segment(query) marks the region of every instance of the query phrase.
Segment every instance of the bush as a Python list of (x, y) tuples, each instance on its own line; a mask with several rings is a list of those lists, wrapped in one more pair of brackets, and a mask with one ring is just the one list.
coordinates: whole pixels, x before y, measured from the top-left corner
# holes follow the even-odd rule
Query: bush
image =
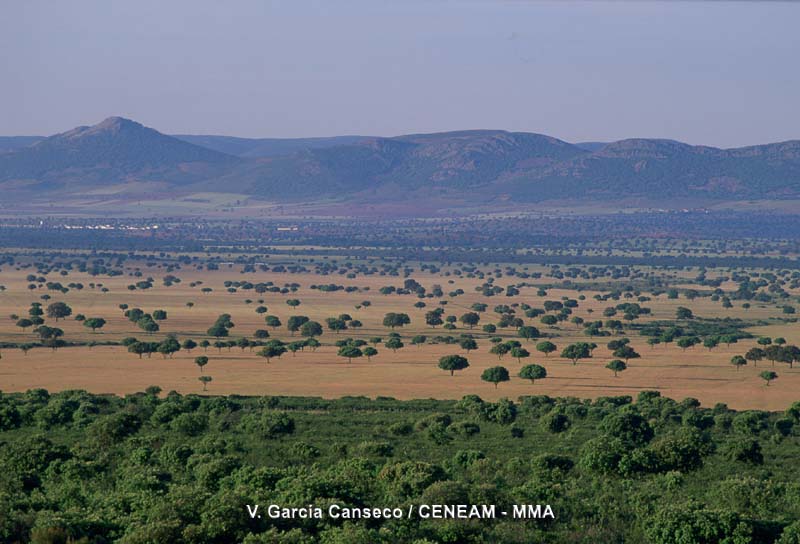
[(393, 455), (393, 446), (387, 442), (380, 442), (370, 441), (360, 443), (357, 448), (360, 453), (371, 456), (389, 457)]
[(635, 446), (640, 446), (650, 442), (654, 435), (654, 431), (646, 419), (637, 413), (633, 412), (625, 412), (611, 414), (603, 419), (601, 427), (606, 433), (621, 440), (625, 443)]
[(619, 439), (607, 436), (600, 436), (586, 442), (582, 448), (580, 463), (582, 467), (591, 471), (606, 474), (616, 472), (623, 456), (628, 451), (623, 442)]
[(549, 413), (541, 419), (541, 424), (542, 428), (551, 433), (560, 433), (566, 431), (571, 425), (570, 419), (565, 414), (557, 413)]
[(118, 413), (109, 416), (92, 424), (89, 433), (98, 439), (105, 443), (114, 443), (136, 433), (141, 428), (142, 422), (138, 417), (132, 414), (124, 413)]
[(291, 452), (293, 456), (299, 459), (303, 460), (307, 460), (316, 458), (320, 456), (321, 454), (320, 450), (316, 447), (312, 445), (305, 442), (298, 442), (291, 447)]
[(485, 455), (482, 451), (474, 450), (458, 450), (453, 458), (453, 462), (456, 466), (467, 467), (480, 460), (485, 459)]
[(446, 475), (443, 469), (437, 465), (419, 461), (407, 461), (386, 465), (380, 472), (378, 478), (386, 483), (391, 491), (402, 497), (411, 497), (418, 496), (428, 487), (435, 482), (445, 480)]
[(775, 421), (775, 429), (783, 436), (789, 436), (792, 432), (794, 425), (794, 421), (789, 418), (780, 418)]
[(734, 417), (732, 426), (734, 430), (740, 433), (748, 435), (756, 435), (767, 428), (767, 418), (768, 414), (760, 411), (748, 411), (739, 414)]
[(561, 474), (565, 474), (574, 468), (574, 461), (570, 458), (566, 456), (554, 454), (542, 454), (533, 459), (532, 463), (534, 470), (546, 472), (550, 473), (557, 472)]
[(646, 531), (649, 541), (653, 544), (700, 543), (731, 543), (731, 544), (752, 542), (751, 536), (752, 528), (745, 522), (741, 520), (738, 514), (728, 511), (707, 509), (696, 503), (692, 503), (685, 505), (673, 505), (667, 506), (657, 511), (646, 524)]
[(295, 427), (295, 422), (289, 415), (283, 412), (264, 412), (260, 414), (252, 414), (242, 419), (241, 425), (246, 432), (254, 433), (263, 438), (271, 439), (286, 435), (293, 434)]
[(204, 414), (188, 413), (184, 413), (172, 420), (171, 428), (182, 434), (189, 436), (197, 436), (206, 430), (208, 426), (208, 416)]
[(388, 428), (388, 432), (393, 435), (398, 436), (405, 436), (411, 434), (413, 431), (413, 427), (411, 424), (402, 422), (391, 424)]
[(468, 437), (473, 436), (480, 433), (480, 426), (475, 423), (467, 421), (458, 422), (450, 426), (450, 431), (456, 434), (461, 436)]
[(452, 420), (449, 415), (441, 413), (435, 413), (418, 421), (414, 427), (419, 431), (425, 430), (431, 427), (447, 427), (451, 424)]
[(725, 452), (727, 458), (731, 460), (758, 465), (763, 464), (763, 456), (760, 443), (754, 439), (745, 438), (734, 440), (728, 443)]

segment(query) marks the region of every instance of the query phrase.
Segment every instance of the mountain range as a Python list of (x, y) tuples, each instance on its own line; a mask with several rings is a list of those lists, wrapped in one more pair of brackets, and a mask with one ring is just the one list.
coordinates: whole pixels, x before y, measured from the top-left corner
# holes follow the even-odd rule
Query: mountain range
[(730, 149), (691, 145), (664, 139), (630, 139), (613, 142), (570, 143), (542, 134), (493, 130), (477, 130), (387, 137), (351, 136), (297, 139), (253, 139), (222, 136), (183, 135), (169, 136), (125, 118), (113, 117), (92, 126), (83, 126), (48, 137), (0, 137), (0, 187), (7, 199), (36, 197), (56, 200), (88, 194), (106, 193), (121, 196), (190, 194), (196, 192), (239, 194), (270, 201), (333, 199), (356, 202), (388, 198), (413, 200), (433, 196), (485, 203), (495, 201), (527, 203), (549, 200), (604, 201), (634, 197), (656, 203), (668, 198), (690, 204), (694, 201), (779, 200), (800, 198), (800, 140)]

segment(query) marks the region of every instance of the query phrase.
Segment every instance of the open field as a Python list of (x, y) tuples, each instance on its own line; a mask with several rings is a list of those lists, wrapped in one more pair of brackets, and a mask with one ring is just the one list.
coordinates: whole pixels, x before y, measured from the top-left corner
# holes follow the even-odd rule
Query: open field
[[(389, 396), (401, 399), (426, 398), (458, 399), (471, 393), (491, 401), (501, 397), (517, 398), (522, 395), (574, 396), (584, 398), (637, 394), (644, 390), (657, 390), (672, 398), (694, 397), (709, 407), (720, 401), (736, 409), (782, 410), (798, 399), (800, 388), (800, 369), (776, 368), (780, 378), (767, 387), (757, 374), (762, 370), (774, 368), (767, 362), (737, 371), (729, 363), (731, 356), (742, 353), (742, 346), (720, 347), (711, 352), (697, 346), (684, 353), (674, 346), (651, 348), (634, 344), (643, 358), (631, 362), (628, 369), (617, 378), (603, 366), (613, 358), (604, 353), (576, 365), (555, 355), (535, 357), (522, 364), (533, 362), (547, 367), (548, 377), (535, 383), (515, 377), (497, 387), (480, 380), (482, 369), (501, 364), (514, 374), (521, 365), (507, 355), (500, 362), (485, 345), (480, 353), (467, 354), (471, 367), (452, 377), (435, 366), (440, 356), (464, 352), (456, 346), (407, 347), (395, 353), (384, 350), (369, 363), (365, 358), (348, 363), (336, 355), (336, 349), (330, 345), (311, 352), (288, 353), (268, 364), (254, 353), (237, 348), (207, 351), (211, 362), (203, 370), (215, 380), (209, 386), (209, 394), (320, 396), (331, 399), (348, 395)], [(192, 361), (203, 350), (194, 350), (193, 354), (180, 353), (165, 361), (159, 354), (140, 360), (120, 347), (99, 346), (92, 348), (64, 348), (55, 353), (47, 349), (35, 350), (25, 357), (21, 353), (5, 354), (0, 369), (0, 381), (5, 391), (20, 391), (40, 387), (50, 390), (83, 389), (93, 392), (125, 394), (143, 391), (149, 385), (158, 385), (166, 391), (174, 390), (184, 394), (200, 392), (199, 371)]]
[[(425, 325), (425, 313), (438, 306), (438, 299), (425, 298), (426, 308), (415, 308), (416, 295), (379, 294), (380, 286), (403, 284), (402, 277), (372, 275), (352, 277), (306, 273), (240, 273), (241, 266), (222, 267), (217, 271), (186, 269), (170, 272), (182, 281), (168, 287), (160, 284), (167, 271), (141, 262), (125, 265), (155, 279), (152, 289), (129, 291), (126, 286), (141, 279), (128, 276), (94, 277), (74, 270), (57, 281), (83, 283), (84, 289), (51, 293), (51, 301), (64, 301), (74, 310), (71, 317), (47, 324), (62, 328), (67, 342), (116, 342), (132, 336), (149, 341), (162, 340), (169, 334), (201, 341), (218, 315), (228, 313), (235, 324), (228, 339), (251, 338), (256, 329), (268, 329), (272, 337), (288, 342), (302, 338), (290, 335), (285, 326), (289, 315), (304, 315), (325, 325), (325, 318), (347, 313), (364, 324), (362, 328), (335, 333), (326, 329), (315, 352), (308, 349), (265, 362), (256, 349), (222, 348), (183, 350), (166, 360), (158, 352), (140, 359), (120, 345), (72, 346), (56, 350), (33, 348), (26, 356), (18, 349), (2, 349), (0, 388), (5, 391), (85, 389), (97, 393), (133, 393), (152, 385), (184, 393), (201, 392), (194, 356), (205, 355), (211, 360), (203, 371), (214, 378), (208, 389), (211, 394), (310, 395), (331, 398), (347, 395), (388, 396), (399, 398), (459, 398), (470, 393), (489, 399), (539, 394), (590, 398), (613, 395), (635, 395), (644, 390), (657, 390), (672, 398), (695, 397), (708, 407), (721, 401), (734, 408), (783, 409), (798, 398), (800, 370), (777, 363), (778, 378), (768, 386), (757, 376), (763, 369), (773, 369), (768, 360), (736, 370), (729, 360), (756, 345), (754, 338), (708, 350), (699, 345), (683, 351), (674, 344), (649, 347), (636, 330), (604, 338), (588, 338), (580, 328), (566, 321), (549, 328), (535, 318), (524, 322), (537, 327), (560, 349), (546, 357), (534, 349), (536, 341), (522, 343), (532, 354), (520, 364), (508, 354), (500, 360), (489, 352), (491, 336), (520, 340), (514, 328), (500, 328), (493, 334), (482, 332), (481, 325), (498, 321), (494, 305), (515, 303), (541, 307), (544, 301), (579, 295), (571, 288), (550, 288), (545, 296), (538, 296), (536, 287), (523, 287), (519, 295), (486, 297), (474, 290), (485, 280), (417, 271), (412, 277), (425, 287), (440, 283), (445, 292), (461, 288), (464, 294), (446, 299), (445, 314), (459, 316), (479, 302), (489, 305), (478, 326), (447, 331)], [(634, 323), (673, 319), (678, 306), (688, 306), (702, 319), (740, 318), (761, 323), (747, 333), (785, 338), (789, 344), (800, 343), (800, 326), (781, 320), (781, 311), (773, 304), (754, 303), (747, 311), (737, 304), (727, 309), (705, 297), (689, 301), (660, 295), (643, 304), (653, 311)], [(406, 312), (412, 324), (398, 329), (406, 346), (395, 353), (378, 344), (379, 354), (368, 361), (365, 357), (348, 364), (332, 343), (347, 337), (386, 339), (389, 330), (380, 323), (387, 312)], [(27, 271), (5, 267), (0, 275), (0, 313), (23, 315), (46, 289), (27, 290)], [(613, 358), (605, 343), (626, 334), (641, 358), (630, 360), (628, 369), (616, 377), (604, 366)], [(162, 308), (168, 315), (157, 334), (147, 335), (124, 316), (120, 304), (150, 312)], [(258, 294), (249, 289), (226, 293), (225, 281), (273, 282), (277, 286), (296, 283), (296, 292)], [(602, 318), (603, 309), (617, 302), (594, 300), (597, 291), (583, 290), (585, 298), (573, 312), (588, 321)], [(35, 342), (36, 334), (22, 331), (7, 317), (0, 320), (0, 343)], [(558, 355), (571, 342), (597, 342), (593, 357), (574, 364)], [(456, 344), (430, 343), (435, 335), (474, 334), (480, 348), (467, 354)], [(436, 367), (440, 357), (452, 354), (467, 355), (471, 367), (452, 376)], [(496, 387), (480, 379), (482, 370), (499, 364), (509, 368), (512, 380)], [(534, 384), (515, 376), (522, 365), (533, 363), (546, 367), (549, 377)], [(77, 314), (105, 318), (108, 324), (99, 332), (93, 333), (72, 318)], [(330, 283), (360, 288), (358, 292), (322, 292), (309, 286)], [(670, 272), (677, 288), (692, 288), (688, 273)], [(276, 315), (284, 325), (274, 330), (264, 325), (263, 315)], [(410, 346), (411, 337), (426, 334), (429, 344)], [(530, 284), (559, 284), (558, 280), (542, 276)], [(521, 281), (511, 277), (497, 277), (498, 286)], [(285, 305), (290, 297), (302, 301), (296, 309)], [(91, 282), (101, 283), (109, 292), (88, 288)], [(259, 315), (254, 311), (262, 302), (269, 312)], [(736, 284), (728, 281), (721, 288), (735, 291)], [(546, 272), (546, 267), (531, 267), (528, 272)], [(355, 308), (367, 299), (372, 305)], [(201, 287), (214, 289), (202, 294)]]

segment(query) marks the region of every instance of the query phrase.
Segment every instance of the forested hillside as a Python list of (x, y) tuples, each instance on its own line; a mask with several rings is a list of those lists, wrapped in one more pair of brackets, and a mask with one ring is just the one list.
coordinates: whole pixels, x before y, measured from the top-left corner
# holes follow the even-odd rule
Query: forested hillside
[[(691, 399), (678, 402), (644, 391), (633, 404), (631, 397), (604, 397), (594, 401), (536, 396), (490, 403), (473, 396), (453, 401), (346, 398), (330, 401), (317, 398), (160, 396), (158, 387), (123, 398), (70, 391), (50, 395), (44, 389), (0, 396), (0, 539), (4, 542), (243, 543), (499, 543), (557, 542), (593, 544), (603, 542), (700, 543), (797, 543), (800, 536), (800, 482), (795, 456), (800, 403), (783, 413), (735, 412), (721, 405), (706, 409)], [(516, 504), (550, 505), (556, 519), (427, 519), (371, 520), (250, 518), (247, 505), (309, 506), (396, 507), (425, 504), (495, 504), (501, 512)]]

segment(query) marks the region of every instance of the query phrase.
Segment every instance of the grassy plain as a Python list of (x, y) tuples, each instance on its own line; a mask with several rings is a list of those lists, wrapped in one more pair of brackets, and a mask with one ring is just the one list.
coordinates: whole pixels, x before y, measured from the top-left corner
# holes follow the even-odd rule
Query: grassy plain
[[(85, 289), (50, 295), (88, 317), (103, 317), (108, 322), (101, 332), (92, 333), (71, 317), (58, 322), (68, 341), (114, 342), (128, 336), (156, 340), (170, 333), (199, 341), (219, 314), (230, 313), (235, 324), (230, 338), (251, 337), (256, 329), (268, 329), (276, 339), (292, 340), (285, 326), (289, 315), (305, 315), (324, 324), (325, 318), (347, 312), (365, 326), (338, 334), (325, 330), (319, 350), (285, 354), (269, 363), (249, 350), (208, 348), (205, 374), (212, 376), (209, 394), (298, 395), (332, 398), (345, 395), (388, 396), (399, 398), (458, 398), (471, 393), (489, 399), (538, 394), (592, 398), (613, 395), (634, 395), (643, 390), (658, 390), (671, 398), (695, 397), (708, 407), (720, 401), (736, 409), (783, 409), (800, 398), (800, 370), (777, 364), (778, 379), (768, 386), (758, 376), (759, 371), (772, 368), (768, 361), (735, 370), (729, 359), (756, 345), (753, 339), (709, 350), (699, 346), (683, 351), (675, 345), (650, 347), (634, 330), (627, 333), (642, 358), (629, 361), (629, 368), (616, 377), (604, 365), (613, 358), (605, 345), (611, 338), (596, 338), (594, 357), (575, 364), (557, 355), (568, 343), (590, 340), (581, 329), (566, 321), (551, 329), (535, 319), (524, 320), (549, 335), (560, 351), (546, 357), (534, 350), (535, 342), (524, 342), (532, 355), (521, 364), (537, 363), (546, 367), (549, 377), (534, 384), (516, 377), (520, 364), (508, 355), (501, 360), (489, 353), (489, 335), (477, 328), (450, 331), (425, 326), (424, 313), (438, 306), (438, 299), (424, 299), (428, 307), (417, 309), (413, 295), (380, 295), (378, 288), (388, 285), (402, 286), (402, 277), (372, 275), (351, 279), (337, 275), (271, 273), (240, 274), (240, 265), (215, 271), (177, 270), (181, 283), (163, 287), (164, 269), (141, 267), (143, 275), (155, 278), (153, 289), (130, 291), (125, 287), (137, 279), (129, 276), (93, 277), (77, 272), (50, 281), (84, 283)], [(192, 360), (204, 350), (182, 351), (166, 361), (158, 353), (140, 360), (121, 346), (65, 347), (55, 352), (40, 347), (24, 355), (19, 349), (3, 349), (0, 364), (0, 391), (22, 391), (40, 386), (49, 390), (82, 389), (97, 393), (132, 393), (153, 385), (183, 393), (200, 392), (199, 371)], [(708, 298), (670, 300), (663, 294), (643, 304), (653, 311), (636, 322), (674, 319), (677, 306), (689, 306), (701, 318), (737, 317), (763, 323), (749, 331), (759, 335), (782, 336), (790, 343), (800, 344), (800, 326), (779, 321), (782, 312), (773, 304), (726, 308)], [(563, 296), (578, 297), (575, 290), (551, 288), (545, 297), (537, 296), (537, 288), (525, 287), (517, 297), (485, 297), (474, 290), (483, 280), (416, 272), (411, 276), (426, 287), (439, 283), (446, 293), (461, 287), (465, 294), (447, 299), (446, 314), (460, 316), (476, 301), (488, 304), (488, 312), (481, 314), (481, 324), (498, 322), (492, 308), (496, 304), (527, 303), (540, 308), (545, 300), (558, 300)], [(31, 271), (6, 268), (0, 273), (0, 317), (0, 342), (34, 342), (35, 334), (17, 329), (9, 314), (25, 315), (31, 302), (38, 301), (45, 288), (30, 292), (24, 277)], [(379, 344), (377, 357), (347, 361), (336, 355), (335, 341), (349, 336), (365, 338), (389, 334), (380, 322), (386, 312), (408, 312), (412, 325), (399, 329), (406, 346), (394, 353)], [(122, 315), (120, 303), (148, 311), (166, 309), (169, 318), (161, 323), (161, 331), (150, 338)], [(466, 355), (457, 345), (431, 344), (412, 346), (409, 341), (414, 334), (455, 335), (469, 331), (478, 338), (479, 349)], [(228, 293), (223, 284), (227, 280), (301, 285), (295, 294), (256, 293), (251, 290)], [(602, 319), (603, 308), (617, 303), (592, 299), (596, 291), (584, 290), (585, 299), (573, 313), (586, 319)], [(470, 367), (452, 377), (436, 367), (439, 357), (455, 353), (468, 356)], [(496, 387), (479, 379), (483, 369), (500, 364), (508, 368), (513, 379)], [(263, 316), (254, 312), (261, 300), (285, 325), (274, 331), (264, 325)], [(329, 283), (371, 288), (367, 291), (325, 293), (308, 286)], [(515, 329), (498, 329), (497, 337), (515, 338)], [(499, 286), (520, 282), (519, 278), (497, 278)], [(291, 297), (301, 300), (299, 308), (291, 308), (284, 302)], [(90, 282), (102, 283), (110, 292), (88, 288)], [(557, 279), (524, 280), (536, 284), (553, 284)], [(212, 287), (213, 293), (201, 294), (201, 287)], [(372, 306), (355, 309), (365, 299)]]

